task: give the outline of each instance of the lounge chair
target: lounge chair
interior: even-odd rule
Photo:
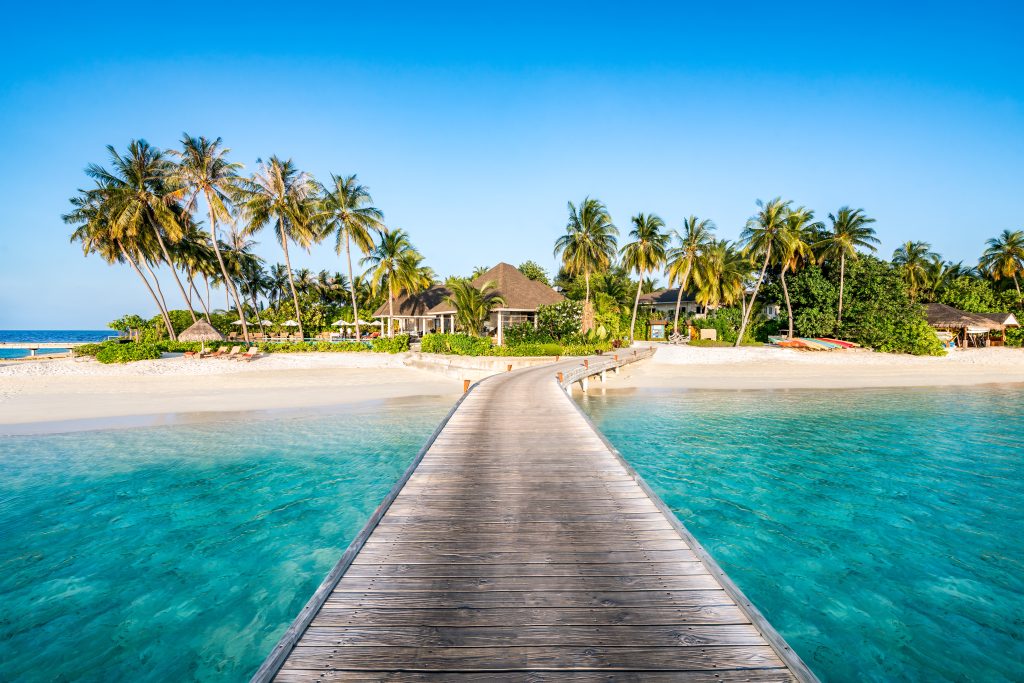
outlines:
[[[234,345],[231,349],[225,356],[227,358],[232,358],[238,356],[241,349],[241,345]]]
[[[225,351],[224,347],[219,347],[214,351],[206,355],[205,357],[210,358],[220,357],[220,356],[224,355]]]
[[[238,360],[243,360],[249,362],[257,358],[261,355],[257,346],[251,346],[245,353],[238,356]]]

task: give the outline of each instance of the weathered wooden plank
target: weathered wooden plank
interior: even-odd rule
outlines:
[[[752,669],[736,671],[678,672],[639,671],[635,672],[620,671],[608,672],[593,671],[587,672],[575,671],[481,672],[368,672],[356,671],[287,669],[281,672],[277,679],[283,683],[361,683],[381,681],[391,683],[434,683],[440,681],[458,683],[677,683],[681,680],[691,683],[793,683],[798,680],[786,669]]]
[[[735,604],[633,608],[600,607],[596,608],[494,608],[478,609],[466,607],[441,609],[358,607],[340,607],[326,603],[312,623],[317,626],[336,626],[369,625],[381,627],[398,626],[467,626],[490,627],[546,626],[653,625],[745,624],[751,622]]]
[[[440,591],[436,592],[398,592],[378,591],[358,593],[344,592],[333,592],[324,604],[336,607],[359,607],[372,606],[380,608],[484,608],[509,607],[610,607],[697,606],[728,604],[729,598],[720,590],[697,589],[670,591],[534,591],[530,592],[493,590],[470,592]]]
[[[374,549],[364,549],[351,564],[378,564],[384,562],[407,564],[425,563],[430,564],[446,563],[451,564],[484,564],[488,563],[507,564],[511,563],[534,564],[594,563],[599,564],[641,562],[691,562],[698,558],[692,550],[624,550],[595,552],[537,551],[439,551],[412,550],[405,548],[379,547]]]
[[[612,547],[619,543],[643,543],[645,548],[648,541],[670,541],[681,544],[678,534],[672,529],[637,530],[621,529],[590,530],[578,528],[549,529],[544,530],[503,529],[464,531],[439,530],[407,527],[399,528],[378,529],[374,534],[374,541],[385,543],[441,543],[452,542],[462,545],[489,543],[493,545],[514,544],[529,547],[534,544],[546,544],[605,545]]]
[[[332,647],[308,646],[300,642],[287,661],[285,668],[329,670],[336,667],[349,670],[384,671],[398,670],[409,671],[452,670],[460,671],[545,670],[590,670],[594,669],[696,671],[704,670],[782,668],[783,663],[769,646],[722,646],[698,648],[686,647],[661,648],[657,647],[562,646],[512,647],[347,647],[340,649]]]
[[[643,643],[645,647],[690,647],[732,645],[763,645],[763,639],[755,627],[749,625],[671,625],[657,626],[637,625],[479,627],[453,627],[416,626],[410,627],[380,626],[310,627],[303,639],[303,645],[328,646],[451,647],[540,646],[550,645],[567,646],[630,646],[634,643]]]
[[[592,576],[537,576],[464,578],[366,577],[347,575],[337,585],[334,592],[365,592],[378,591],[401,592],[430,592],[447,591],[462,592],[483,590],[492,591],[597,591],[712,590],[719,588],[717,579],[706,573],[678,576],[627,575],[598,577]]]
[[[546,563],[520,564],[509,563],[503,564],[352,564],[346,573],[345,577],[389,577],[461,578],[530,577],[614,577],[628,575],[633,577],[648,576],[683,576],[709,573],[702,562],[678,562],[655,563],[642,562],[620,563],[573,563],[551,564]]]

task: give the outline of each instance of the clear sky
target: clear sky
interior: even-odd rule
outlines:
[[[492,3],[387,5],[374,3],[198,3],[19,3],[5,7],[0,34],[0,144],[4,163],[0,185],[0,329],[97,329],[126,311],[153,316],[155,309],[130,269],[83,257],[60,219],[89,162],[105,162],[105,144],[124,147],[132,136],[172,148],[183,132],[221,137],[249,170],[259,156],[284,155],[315,175],[359,173],[391,226],[405,229],[439,275],[466,274],[475,266],[532,259],[553,270],[552,243],[565,225],[567,201],[593,195],[605,201],[621,229],[635,212],[658,212],[673,229],[690,213],[715,220],[723,237],[735,238],[760,199],[782,195],[825,215],[846,203],[875,216],[885,257],[904,239],[924,239],[949,259],[975,262],[986,238],[1024,224],[1024,14],[1016,3],[825,3],[806,3]],[[293,256],[295,267],[342,270],[339,259],[326,246]],[[271,263],[281,259],[269,233],[259,236],[259,253]]]

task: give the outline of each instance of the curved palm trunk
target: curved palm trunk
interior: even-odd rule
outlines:
[[[235,289],[234,284],[227,272],[225,264],[221,253],[219,249],[219,241],[217,237],[215,217],[212,207],[208,198],[207,203],[211,207],[209,211],[211,230],[211,241],[222,275],[224,279],[226,294],[230,294],[234,298],[238,315],[242,325],[243,337],[247,344],[250,340],[247,325],[245,319],[240,297]],[[230,307],[230,300],[227,305]]]
[[[182,284],[168,250],[162,237],[160,229],[154,226],[153,230],[155,234],[165,261],[171,271],[177,285],[185,303],[188,307],[193,323],[197,321],[197,317],[192,309],[191,302]]]
[[[683,291],[686,286],[692,266],[692,263],[688,262],[687,267],[681,280],[674,313],[674,333],[678,334],[679,328],[679,317],[681,306]]]
[[[138,266],[136,262],[122,245],[118,242],[118,246],[122,254],[130,264],[143,282],[157,305],[163,319],[169,335],[173,340],[175,338],[173,327],[167,314],[160,300],[147,279]]]
[[[1018,278],[1016,273],[1013,273],[1012,275],[1016,291],[1018,296],[1022,295],[1021,294],[1021,289],[1020,287]]]
[[[771,254],[771,242],[767,246],[764,262],[757,281],[748,307],[746,307],[742,320],[739,335],[733,347],[738,347],[742,341],[752,313],[760,287],[763,281],[769,262]]]
[[[389,311],[388,334],[389,337],[394,337],[394,328],[393,324],[394,320],[394,302],[396,297],[392,293],[389,286]]]
[[[585,273],[586,292],[585,295],[585,303],[589,303],[590,291],[590,273],[588,269]]]
[[[630,342],[633,343],[635,339],[635,326],[638,308],[638,304],[643,284],[643,277],[644,273],[643,269],[639,269],[639,281],[637,289],[632,314],[630,333]]]
[[[788,322],[788,338],[791,339],[794,337],[794,328],[792,308],[785,277],[788,266],[788,264],[782,268],[780,277],[787,308]]]
[[[206,321],[211,324],[209,310],[207,305],[194,282],[194,276],[192,272],[188,270],[187,276],[191,289],[195,294],[204,312]]]
[[[349,278],[349,288],[353,310],[354,322],[355,326],[356,342],[361,341],[361,330],[359,322],[358,306],[355,291],[353,271],[350,248],[350,236],[346,229],[345,244]]]
[[[149,274],[153,281],[161,308],[165,323],[168,328],[170,341],[176,341],[176,334],[173,328],[173,325],[169,316],[169,312],[158,278],[149,265],[145,258],[140,259],[143,266]]]
[[[844,297],[844,287],[845,265],[845,252],[841,256],[840,284],[837,321],[837,328],[841,324],[842,320]]]
[[[305,339],[304,329],[302,323],[297,291],[294,283],[287,244],[288,240],[282,228],[281,235],[282,246],[285,259],[289,283],[291,291],[296,314],[296,320],[299,324],[299,333],[301,338]]]

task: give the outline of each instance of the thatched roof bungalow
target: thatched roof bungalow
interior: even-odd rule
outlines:
[[[967,312],[945,304],[937,303],[929,303],[924,306],[926,317],[929,325],[947,336],[957,346],[964,348],[972,346],[977,347],[993,345],[997,346],[1005,343],[1005,328],[1019,325],[1014,315],[1007,313],[975,313]],[[998,337],[992,334],[998,332]]]

